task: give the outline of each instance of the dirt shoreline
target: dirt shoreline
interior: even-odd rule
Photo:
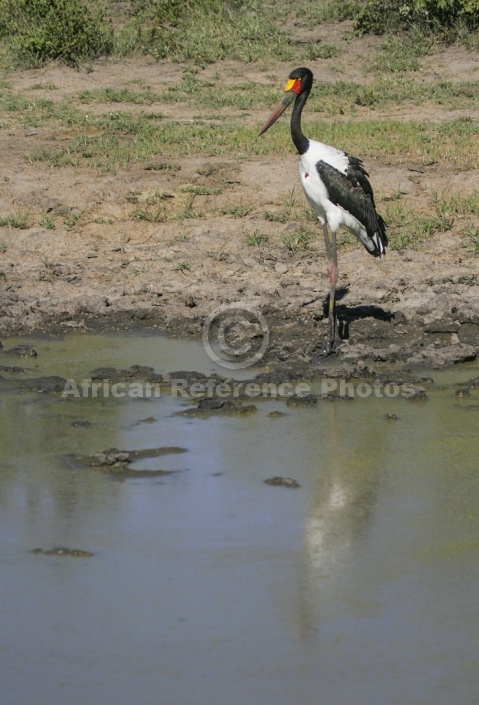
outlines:
[[[234,171],[237,191],[256,201],[258,210],[273,206],[277,199],[275,189],[287,173],[288,185],[295,186],[297,160],[293,157],[239,165],[208,159],[205,178],[205,160],[183,160],[174,176],[143,171],[91,176],[72,169],[59,185],[57,173],[43,166],[26,167],[23,159],[5,185],[10,190],[26,189],[13,202],[54,213],[74,212],[84,203],[101,202],[102,213],[116,212],[119,219],[113,224],[98,223],[82,209],[75,231],[36,227],[20,230],[1,228],[0,239],[6,245],[0,256],[0,337],[26,335],[57,335],[75,331],[138,331],[201,338],[204,321],[218,308],[230,307],[259,310],[267,321],[270,339],[263,361],[277,368],[295,369],[299,372],[317,370],[327,332],[324,311],[329,289],[321,232],[305,252],[289,253],[279,240],[298,223],[270,223],[268,248],[246,246],[244,233],[266,228],[259,212],[252,211],[246,225],[226,216],[184,222],[144,223],[119,214],[132,193],[131,182],[137,199],[147,187],[170,189],[179,198],[178,183],[215,183]],[[479,350],[479,268],[476,257],[466,257],[453,233],[442,233],[418,251],[390,251],[379,261],[372,258],[360,247],[352,244],[339,252],[340,271],[338,313],[343,342],[335,362],[349,364],[383,362],[439,367],[475,358]],[[370,169],[377,179],[401,180],[403,167],[392,169],[377,161]]]
[[[380,261],[370,257],[360,245],[340,236],[338,322],[344,339],[339,353],[326,364],[320,360],[326,334],[324,307],[329,289],[321,228],[307,218],[308,208],[300,189],[296,155],[235,158],[194,156],[165,159],[158,154],[148,163],[110,171],[93,169],[83,162],[58,168],[33,156],[40,150],[55,152],[82,132],[66,125],[20,125],[7,112],[0,133],[0,213],[26,212],[31,223],[21,229],[0,226],[0,337],[66,334],[70,331],[140,331],[200,339],[204,322],[219,308],[231,306],[262,312],[271,337],[262,361],[270,368],[305,375],[330,366],[350,373],[384,363],[405,367],[440,367],[474,359],[479,351],[479,259],[462,243],[465,222],[473,228],[479,226],[479,215],[458,216],[449,229],[429,237],[414,250],[390,250]],[[428,212],[433,192],[470,193],[478,190],[477,169],[457,169],[453,163],[430,163],[364,158],[382,213],[388,201],[401,194],[403,208]],[[161,67],[143,58],[126,62],[98,64],[88,74],[56,66],[41,70],[26,71],[9,78],[13,89],[29,96],[57,99],[100,86],[121,86],[140,77],[155,89],[161,86]],[[455,48],[424,59],[461,79],[472,72],[468,52]],[[398,106],[402,119],[430,119],[429,106]],[[286,246],[305,225],[314,234],[305,247]],[[184,105],[167,104],[168,119],[192,120]],[[250,111],[243,117],[250,124],[261,124],[267,111]],[[345,53],[343,76],[358,76],[353,60]],[[156,204],[160,203],[166,217],[154,219]],[[280,87],[286,70],[281,64],[276,71]],[[198,77],[209,77],[213,69],[208,67]],[[257,78],[257,70],[251,67],[247,78]],[[87,110],[104,110],[106,106],[90,105]],[[131,110],[131,105],[119,105],[117,110]]]
[[[476,359],[479,349],[479,323],[471,322],[469,313],[459,310],[455,317],[440,316],[427,325],[417,320],[407,320],[401,311],[393,313],[374,305],[349,307],[339,302],[339,326],[346,338],[342,341],[336,354],[326,359],[322,355],[326,334],[326,319],[318,320],[303,311],[287,312],[274,307],[262,308],[241,307],[241,303],[230,310],[235,316],[239,309],[249,313],[260,312],[267,324],[269,343],[257,364],[264,369],[263,375],[272,380],[309,379],[319,375],[363,378],[383,371],[408,372],[425,368],[441,368]],[[9,315],[1,320],[0,338],[24,336],[31,338],[36,336],[61,337],[71,332],[153,335],[164,334],[184,339],[194,339],[201,343],[205,320],[205,315],[193,313],[188,316],[178,314],[181,303],[164,307],[161,312],[146,304],[144,296],[136,299],[132,297],[127,310],[116,306],[114,311],[105,311],[105,304],[99,303],[74,315],[65,312],[65,306],[52,306],[46,315],[41,309],[28,315],[28,323],[22,316],[23,300],[16,302],[17,315]],[[255,328],[254,321],[249,331],[242,326],[233,337],[232,347],[252,346],[253,351],[262,343],[261,330]],[[201,308],[206,308],[208,302],[202,302]],[[229,311],[227,306],[218,309]]]

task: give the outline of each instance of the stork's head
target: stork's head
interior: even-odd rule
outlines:
[[[284,112],[289,105],[301,94],[305,92],[309,93],[311,89],[313,81],[313,73],[307,68],[301,67],[293,70],[290,74],[284,89],[284,93],[283,97],[266,122],[263,126],[259,134],[260,136],[273,125]]]

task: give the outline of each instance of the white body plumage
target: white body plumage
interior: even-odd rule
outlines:
[[[371,237],[363,224],[343,207],[334,203],[330,200],[326,186],[323,182],[317,167],[318,162],[323,162],[331,166],[345,176],[350,164],[349,156],[344,152],[334,147],[309,139],[309,146],[306,152],[299,157],[299,171],[301,183],[309,203],[314,210],[321,224],[327,224],[335,234],[340,227],[345,227],[352,232],[369,252],[374,252],[377,247],[382,255],[385,249],[379,237]]]

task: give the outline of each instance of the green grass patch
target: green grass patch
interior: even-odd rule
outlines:
[[[293,232],[284,234],[282,240],[287,250],[292,254],[302,251],[308,250],[310,244],[316,234],[304,226],[300,226],[293,231]]]
[[[317,41],[306,44],[303,55],[303,59],[307,61],[314,61],[320,59],[327,59],[339,56],[343,52],[336,45],[325,43],[320,41]]]
[[[187,71],[178,83],[167,88],[164,92],[156,93],[147,88],[137,90],[130,87],[119,88],[107,87],[102,89],[81,91],[77,97],[78,105],[73,98],[56,101],[13,91],[7,87],[0,87],[0,109],[10,121],[36,126],[54,123],[111,127],[137,132],[139,116],[127,111],[119,111],[117,106],[121,103],[140,105],[169,102],[184,103],[196,110],[205,112],[195,118],[197,124],[215,122],[226,117],[222,112],[226,107],[241,111],[264,110],[265,116],[277,102],[282,86],[240,82],[218,88],[218,84],[210,81],[201,81]],[[449,81],[437,81],[430,83],[409,80],[405,75],[398,73],[385,78],[380,77],[367,85],[339,80],[331,83],[317,81],[305,112],[305,124],[314,118],[314,112],[329,116],[340,114],[356,115],[358,107],[383,108],[393,105],[409,103],[413,105],[425,104],[438,105],[451,108],[475,108],[479,97],[479,81],[466,81],[454,83]],[[94,103],[111,104],[113,109],[109,113],[93,114],[80,106]],[[141,115],[143,121],[156,122],[165,118],[157,113]],[[231,128],[232,122],[230,117],[225,122],[225,129]],[[281,123],[287,126],[289,120],[285,117]]]
[[[78,166],[79,158],[76,157],[71,153],[69,148],[55,149],[47,149],[43,148],[36,151],[30,155],[30,161],[46,162],[52,167]]]
[[[30,215],[30,211],[16,211],[16,212],[8,214],[4,216],[0,216],[0,227],[7,227],[11,229],[26,229],[30,227],[31,221]]]
[[[460,214],[465,215],[479,215],[479,191],[474,191],[468,194],[460,193],[452,193],[446,189],[439,192],[433,190],[431,194],[435,208],[440,216],[446,218]]]
[[[104,87],[100,89],[88,89],[80,92],[77,97],[80,103],[84,104],[99,103],[130,103],[142,105],[149,105],[160,100],[160,97],[149,89],[138,91],[127,88]]]
[[[354,113],[357,106],[385,108],[389,106],[408,103],[413,105],[436,104],[454,109],[471,107],[475,107],[479,97],[479,81],[460,81],[456,82],[441,80],[430,83],[426,83],[420,80],[413,80],[399,71],[385,78],[381,76],[370,83],[364,84],[353,82],[339,81],[328,83],[316,83],[311,97],[308,103],[307,110],[329,114],[346,113]]]
[[[192,184],[188,184],[180,187],[180,191],[185,193],[189,193],[195,195],[204,196],[217,195],[223,192],[223,188],[215,188],[207,187],[199,185]]]
[[[51,213],[45,213],[40,221],[40,224],[46,229],[55,229],[55,216],[50,214]]]
[[[164,159],[193,155],[218,156],[235,154],[237,159],[248,159],[256,156],[294,154],[287,121],[280,123],[263,137],[258,137],[258,128],[237,124],[222,125],[199,122],[192,124],[166,120],[156,124],[142,116],[119,113],[97,117],[94,124],[105,129],[100,135],[80,135],[60,150],[40,150],[32,154],[31,160],[46,161],[55,166],[84,164],[99,168],[126,166],[131,163],[147,163],[159,155]],[[343,149],[349,153],[365,158],[369,156],[427,161],[447,161],[461,168],[475,167],[479,125],[466,117],[440,123],[386,120],[342,121],[308,121],[304,128],[306,134]]]
[[[28,87],[28,90],[57,90],[57,86],[54,84],[50,82],[42,82],[38,83],[35,83]]]
[[[406,249],[416,249],[425,241],[437,233],[449,230],[452,226],[452,222],[443,218],[434,210],[428,213],[418,212],[403,204],[395,202],[392,204],[388,204],[384,211],[384,217],[388,227],[389,243],[389,247],[393,250],[400,251]]]
[[[265,211],[264,216],[265,220],[272,222],[286,223],[289,219],[287,214],[283,212]]]
[[[226,206],[221,207],[220,210],[221,215],[229,216],[235,218],[241,218],[245,217],[250,214],[253,210],[253,205],[241,202],[239,203],[233,203]]]
[[[462,244],[465,248],[475,256],[479,256],[479,227],[469,226],[463,230]]]
[[[138,206],[131,215],[135,219],[144,221],[149,222],[163,222],[168,219],[168,215],[166,207],[160,205],[155,207],[149,206]]]
[[[431,191],[431,207],[427,212],[414,210],[406,203],[395,197],[383,197],[381,211],[387,224],[390,241],[390,248],[399,251],[407,248],[416,249],[425,241],[434,235],[440,233],[450,231],[454,225],[457,217],[479,216],[479,194],[476,190],[468,194],[443,190],[442,192]],[[473,224],[462,228],[462,244],[475,254],[479,244],[478,237],[478,229]]]
[[[163,22],[161,16],[153,24],[148,34],[147,41],[149,51],[156,59],[167,59],[177,62],[190,61],[200,64],[204,64],[229,59],[251,62],[263,59],[266,54],[278,59],[291,60],[293,55],[290,49],[291,41],[288,33],[273,21],[274,11],[249,0],[241,3],[222,2],[218,0],[178,3],[184,7],[178,11],[174,23]]]
[[[429,53],[432,47],[430,42],[424,37],[418,36],[409,36],[406,38],[400,38],[393,36],[389,36],[384,42],[381,50],[372,64],[372,69],[378,71],[389,73],[399,73],[409,71],[417,71],[420,66],[419,58]]]
[[[253,231],[246,233],[245,238],[247,246],[260,247],[268,243],[269,239],[268,235],[265,234],[256,229],[253,230]]]

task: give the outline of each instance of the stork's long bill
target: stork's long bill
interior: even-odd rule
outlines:
[[[301,92],[301,79],[289,79],[284,89],[284,93],[283,97],[271,114],[263,126],[259,134],[260,136],[269,129],[279,118],[293,101]]]

